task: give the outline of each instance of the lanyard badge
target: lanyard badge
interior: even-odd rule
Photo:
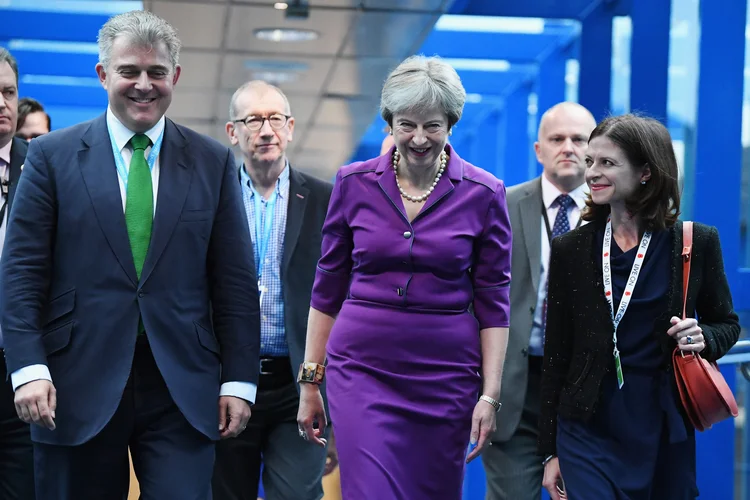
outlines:
[[[610,260],[612,232],[611,220],[608,219],[604,234],[602,264],[604,288],[605,296],[609,304],[613,325],[613,336],[615,365],[618,383],[618,388],[622,388],[624,384],[624,379],[619,351],[617,345],[617,329],[628,307],[644,261],[652,235],[650,231],[645,232],[642,238],[622,297],[615,313],[612,295],[612,278]]]

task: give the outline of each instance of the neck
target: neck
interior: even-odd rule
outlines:
[[[438,171],[440,167],[440,156],[437,162],[432,165],[428,168],[421,168],[417,169],[410,167],[402,157],[399,166],[399,176],[406,180],[411,187],[418,190],[426,190],[431,186],[435,180]]]
[[[276,182],[286,165],[286,160],[283,155],[282,157],[270,164],[264,163],[260,164],[252,162],[245,158],[244,168],[251,179],[254,188],[266,199],[274,190]]]
[[[642,231],[640,220],[636,217],[631,216],[624,207],[611,207],[611,211],[610,216],[612,225],[613,235],[616,237],[631,240],[629,239],[634,239],[638,240],[640,238]]]
[[[0,136],[0,149],[5,147],[12,141],[13,137],[12,133],[11,135],[7,136]]]

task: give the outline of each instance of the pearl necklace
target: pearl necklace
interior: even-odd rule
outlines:
[[[396,178],[396,183],[402,197],[407,200],[416,203],[420,203],[426,200],[433,191],[444,171],[449,157],[447,153],[443,151],[440,156],[440,166],[433,182],[426,192],[419,196],[414,196],[407,194],[400,184],[398,177],[398,166],[401,155],[397,149],[393,152],[393,166]]]

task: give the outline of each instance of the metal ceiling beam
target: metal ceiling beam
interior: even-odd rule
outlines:
[[[75,13],[33,11],[9,9],[0,9],[2,13],[2,23],[0,23],[0,40],[21,39],[73,42],[95,42],[99,30],[110,17],[109,15]]]
[[[551,47],[558,47],[562,48],[574,42],[578,35],[577,30],[572,30],[566,34],[550,33],[532,34],[473,32],[434,31],[428,36],[420,50],[424,55],[439,55],[446,58],[494,59],[508,60],[510,62],[529,62],[537,60],[549,51]],[[460,39],[460,43],[455,42]]]
[[[600,5],[606,7],[615,16],[629,15],[631,0],[537,0],[533,2],[520,2],[516,0],[457,0],[448,13],[455,14],[485,16],[530,17],[553,19],[584,19],[588,13]]]

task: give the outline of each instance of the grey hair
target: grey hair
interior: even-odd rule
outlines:
[[[387,78],[382,90],[380,108],[383,119],[391,126],[394,114],[413,111],[423,111],[437,106],[447,115],[449,128],[460,120],[466,98],[466,92],[457,73],[454,68],[437,56],[427,57],[420,55],[415,55],[404,60]]]
[[[236,104],[239,97],[241,95],[246,91],[251,91],[272,90],[277,92],[282,98],[285,104],[285,113],[291,116],[291,108],[287,97],[281,89],[262,80],[253,80],[245,83],[237,89],[230,100],[229,113],[230,120],[234,120],[237,119],[237,113]]]
[[[17,62],[15,58],[6,48],[0,47],[0,64],[7,62],[12,70],[15,74],[16,78],[16,84],[18,87],[19,77],[19,72]]]
[[[135,43],[145,46],[152,46],[160,42],[165,43],[168,51],[173,71],[178,64],[181,42],[174,27],[163,19],[148,11],[137,10],[116,15],[112,17],[103,25],[98,34],[99,62],[105,69],[109,66],[113,44],[118,36],[125,36]]]

